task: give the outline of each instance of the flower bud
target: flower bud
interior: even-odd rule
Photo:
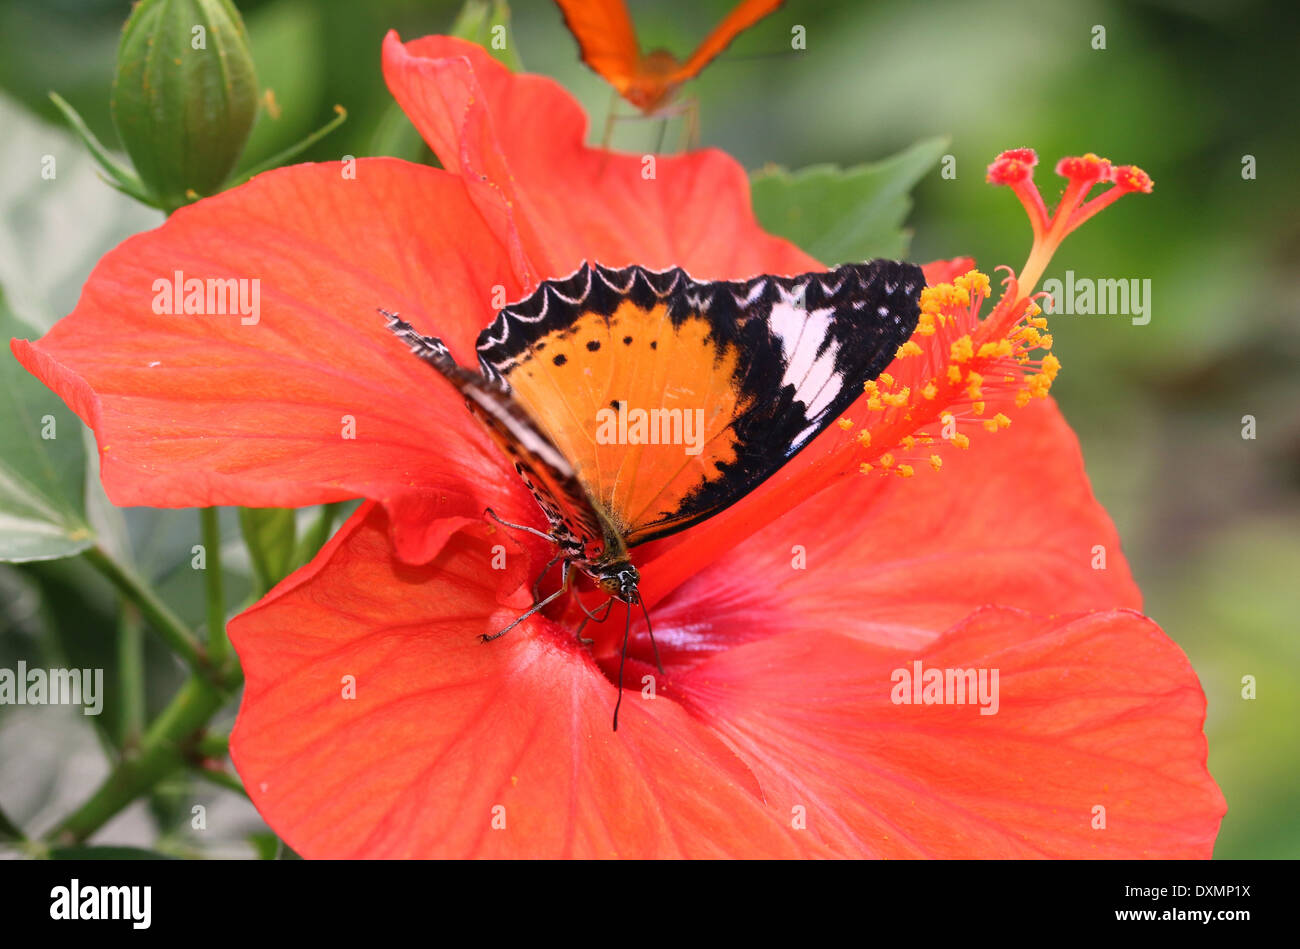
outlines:
[[[160,206],[169,212],[199,196],[217,192],[230,176],[242,152],[256,114],[258,99],[257,81],[243,21],[230,0],[141,0],[134,8],[123,30],[113,87],[112,112],[115,126],[141,180]]]

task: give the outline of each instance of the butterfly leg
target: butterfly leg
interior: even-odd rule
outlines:
[[[534,603],[540,598],[540,591],[541,585],[545,577],[558,560],[563,556],[562,550],[558,550],[538,576],[534,582],[532,588],[532,592]]]
[[[613,715],[613,731],[617,731],[619,713],[623,696],[623,688],[624,670],[630,633],[631,609],[631,603],[627,603],[624,639],[620,659],[618,681],[618,696]]]
[[[523,621],[536,613],[568,591],[570,583],[571,569],[571,562],[565,561],[562,573],[562,580],[560,588],[539,602],[535,602],[527,611],[518,617],[503,629],[493,634],[481,634],[478,639],[485,643],[498,639]]]
[[[490,517],[498,523],[509,528],[524,531],[539,537],[549,542],[554,543],[554,539],[548,534],[531,527],[524,525],[517,524],[503,520],[489,507],[484,510],[485,515]],[[549,571],[549,564],[547,568]]]
[[[602,137],[601,146],[602,150],[608,151],[612,136],[615,122],[618,118],[616,110],[619,99],[617,91],[614,91],[611,97],[610,105],[607,111],[604,133]]]
[[[700,100],[694,96],[687,100],[684,119],[686,141],[684,151],[689,151],[698,148],[700,140]]]
[[[595,641],[590,638],[584,638],[581,634],[587,623],[593,620],[602,624],[607,618],[616,598],[612,596],[601,607],[597,607],[596,611],[588,611],[580,599],[577,601],[580,607],[586,615],[575,632],[578,642],[583,645],[590,645]],[[595,615],[603,608],[603,615]]]

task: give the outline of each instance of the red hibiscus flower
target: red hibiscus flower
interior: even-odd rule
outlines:
[[[508,520],[536,523],[537,505],[452,391],[402,348],[374,315],[381,305],[445,340],[463,364],[495,307],[584,262],[684,267],[699,279],[817,270],[816,262],[756,226],[742,169],[715,150],[659,159],[652,179],[639,158],[584,148],[585,116],[553,81],[510,74],[475,47],[437,36],[404,45],[390,34],[383,50],[388,85],[445,165],[440,171],[386,159],[286,168],[177,212],[163,227],[128,240],[97,266],[75,311],[38,342],[14,341],[14,352],[96,430],[108,495],[121,505],[300,505],[359,496],[370,498],[315,559],[229,626],[248,679],[231,751],[253,801],[274,829],[305,856],[1209,856],[1225,804],[1205,768],[1204,695],[1183,653],[1144,616],[1113,527],[1090,493],[1075,439],[1046,393],[1059,367],[1030,294],[1046,258],[1072,228],[1124,192],[1149,188],[1146,176],[1089,157],[1061,163],[1068,189],[1051,218],[1032,184],[1032,152],[1008,152],[989,172],[1027,202],[1036,239],[1029,263],[982,319],[990,287],[965,261],[930,266],[919,331],[845,418],[742,503],[637,557],[666,673],[656,674],[644,624],[635,625],[622,726],[609,729],[622,631],[590,626],[591,647],[573,639],[574,603],[486,646],[478,641],[527,607],[529,583],[550,554],[545,544],[496,530],[481,515],[489,504]],[[175,274],[260,280],[258,321],[157,313],[154,282]],[[925,670],[984,672],[986,703],[928,702]]]

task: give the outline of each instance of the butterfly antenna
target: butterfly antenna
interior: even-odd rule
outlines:
[[[624,669],[627,653],[630,630],[631,603],[629,603],[626,610],[625,633],[619,667],[618,696],[613,716],[613,730],[617,732],[618,722],[618,716],[623,696],[623,683]]]
[[[641,606],[646,623],[655,657],[656,665],[660,674],[664,675],[665,671],[660,658],[660,654],[657,645],[653,632],[649,615],[643,599],[637,598]]]

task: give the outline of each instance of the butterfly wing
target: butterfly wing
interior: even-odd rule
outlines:
[[[505,387],[457,364],[441,340],[421,335],[394,314],[381,311],[390,319],[389,328],[410,347],[415,355],[438,371],[460,391],[472,413],[483,423],[494,440],[511,460],[515,469],[538,501],[551,524],[551,535],[569,557],[586,560],[597,560],[611,537],[611,528],[593,506],[573,466]]]
[[[658,273],[636,266],[615,270],[585,265],[568,278],[545,282],[528,298],[502,311],[477,341],[481,368],[490,381],[507,389],[568,461],[596,508],[632,546],[681,530],[728,507],[784,465],[861,394],[863,383],[881,373],[916,326],[923,275],[915,265],[875,260],[791,278],[761,276],[744,282],[696,282],[678,268]]]
[[[633,25],[623,0],[557,0],[567,26],[579,44],[582,59],[592,69],[613,85],[620,94],[626,93],[637,73],[640,56],[639,46]]]
[[[706,66],[729,46],[739,34],[776,10],[785,0],[745,0],[737,4],[718,26],[710,33],[689,58],[669,78],[670,83],[675,84],[683,82],[696,76]]]

